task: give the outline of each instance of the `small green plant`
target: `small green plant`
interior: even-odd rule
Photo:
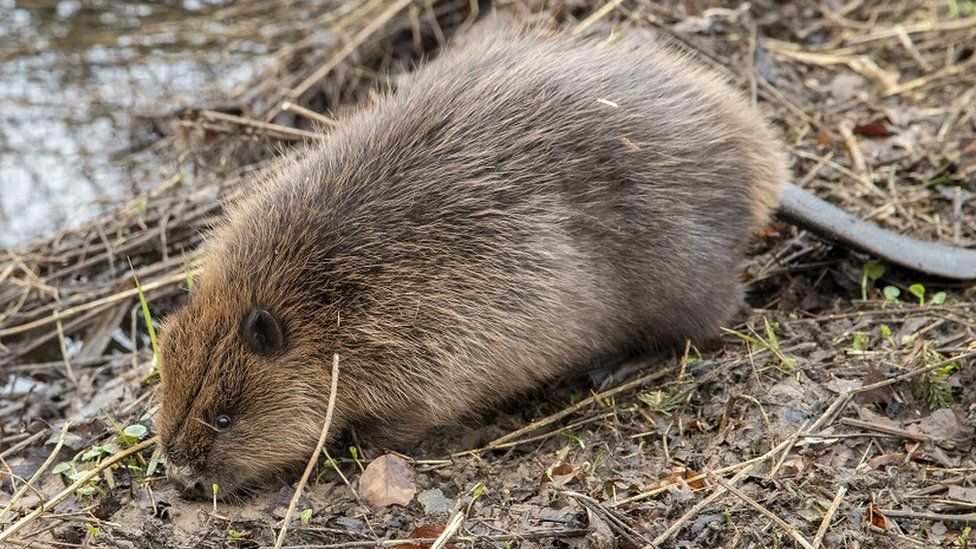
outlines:
[[[925,304],[925,293],[926,291],[925,286],[919,283],[915,283],[908,287],[908,291],[918,299],[920,306]]]
[[[931,303],[935,305],[943,305],[947,299],[947,295],[945,291],[941,291],[934,294],[931,299]]]
[[[153,374],[161,369],[161,362],[158,342],[148,303],[130,258],[129,266],[133,273],[133,279],[140,302],[141,308],[147,327],[153,354]]]
[[[948,378],[960,368],[958,361],[950,361],[944,365],[917,375],[912,384],[913,395],[929,409],[933,410],[950,406],[954,403],[951,391],[948,387]],[[923,349],[914,363],[915,368],[929,367],[946,361],[945,357],[939,353],[930,349],[927,342],[923,342]]]
[[[894,286],[884,286],[883,292],[885,300],[884,306],[897,301],[901,294],[900,289]]]
[[[569,431],[564,431],[558,434],[560,435],[558,436],[565,437],[579,445],[580,449],[586,450],[586,443],[584,443],[582,438],[578,435]]]
[[[217,501],[219,489],[219,485],[216,483],[212,483],[212,494],[213,512],[216,513],[217,511]]]
[[[892,332],[890,328],[886,324],[882,324],[880,327],[881,332],[883,336],[884,337],[893,343],[892,338]]]
[[[857,332],[854,336],[852,344],[852,348],[857,351],[861,351],[865,349],[870,341],[870,335],[865,332]]]
[[[683,401],[682,396],[679,392],[674,390],[670,391],[655,390],[653,391],[643,392],[638,395],[638,399],[645,404],[654,412],[669,416],[679,409]]]
[[[962,530],[958,537],[955,539],[954,544],[957,547],[971,547],[969,542],[972,529],[972,526],[965,526]]]
[[[88,533],[90,537],[95,538],[99,535],[100,531],[98,527],[90,523],[85,523],[86,528]]]
[[[765,316],[763,318],[766,335],[765,339],[757,333],[750,327],[750,334],[747,334],[726,328],[721,329],[727,333],[734,335],[747,344],[756,346],[763,349],[767,350],[777,358],[779,363],[777,369],[785,374],[792,374],[796,359],[788,357],[781,351],[780,345],[776,331],[779,327],[779,323],[771,323]]]
[[[307,526],[309,523],[313,515],[313,510],[310,508],[305,508],[300,515],[300,519],[302,524]]]
[[[242,531],[232,529],[228,529],[227,532],[228,537],[234,540],[239,540],[246,537],[250,535],[250,532],[241,530]]]
[[[358,448],[355,446],[350,446],[349,449],[350,454],[353,460],[359,468],[361,472],[364,472],[364,467],[361,461],[360,461]]]
[[[867,286],[869,282],[873,282],[882,277],[885,272],[885,267],[880,263],[874,260],[869,260],[862,266],[861,289],[861,299],[867,301]]]

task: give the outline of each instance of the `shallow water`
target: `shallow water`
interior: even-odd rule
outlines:
[[[263,50],[261,44],[237,45],[230,51],[224,46],[197,46],[176,31],[194,23],[218,33],[220,24],[209,19],[228,2],[186,0],[165,2],[93,0],[0,0],[0,246],[9,246],[77,224],[113,204],[158,185],[176,171],[175,159],[159,153],[138,152],[158,138],[151,124],[138,115],[168,113],[218,95],[253,75]]]

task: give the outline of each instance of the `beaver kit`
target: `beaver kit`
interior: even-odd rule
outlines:
[[[325,416],[334,352],[342,363],[331,436],[351,426],[379,444],[403,444],[435,425],[446,424],[558,378],[623,355],[707,340],[729,323],[742,301],[738,270],[748,241],[777,208],[788,175],[784,153],[762,115],[719,77],[661,45],[585,40],[564,35],[521,30],[488,32],[449,51],[417,71],[397,90],[345,119],[320,142],[279,161],[229,213],[207,242],[198,288],[186,306],[166,319],[162,332],[163,396],[157,426],[168,459],[168,475],[188,494],[203,495],[214,482],[226,493],[288,477],[309,461]],[[868,251],[878,243],[863,236],[860,223],[791,186],[781,208],[785,215]],[[899,263],[946,276],[976,276],[972,253],[939,247],[940,258],[920,257],[913,241],[892,235],[896,245],[877,250]],[[817,224],[826,211],[836,223]]]

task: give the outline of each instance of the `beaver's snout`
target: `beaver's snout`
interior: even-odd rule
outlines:
[[[205,499],[207,495],[204,483],[200,480],[200,476],[190,467],[172,465],[168,465],[166,473],[169,480],[186,499]]]

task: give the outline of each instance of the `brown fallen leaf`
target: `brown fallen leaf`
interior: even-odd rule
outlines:
[[[699,473],[689,469],[681,467],[674,467],[672,475],[662,478],[659,482],[659,486],[665,486],[671,484],[678,484],[680,479],[684,481],[688,486],[694,490],[699,490],[703,489],[707,486],[702,479],[694,480],[687,482],[690,479],[699,476]]]
[[[884,121],[876,121],[871,123],[854,126],[852,130],[853,133],[869,137],[886,137],[894,135],[894,131],[886,125]]]
[[[898,453],[883,454],[870,459],[866,464],[873,469],[877,469],[893,463],[896,463],[904,460],[906,454],[898,452]]]
[[[436,539],[443,531],[447,525],[441,525],[429,524],[427,525],[422,525],[414,529],[407,537],[409,539]],[[397,546],[397,549],[429,549],[432,543],[405,543]],[[453,549],[453,544],[446,544],[444,547],[448,549]]]
[[[358,490],[360,496],[372,507],[379,508],[394,505],[406,506],[413,498],[416,492],[415,473],[409,464],[398,456],[391,454],[386,454],[374,460],[366,467],[360,479]]]
[[[869,503],[866,509],[865,520],[866,521],[875,526],[882,529],[886,529],[887,524],[886,519],[874,505],[873,503]]]

